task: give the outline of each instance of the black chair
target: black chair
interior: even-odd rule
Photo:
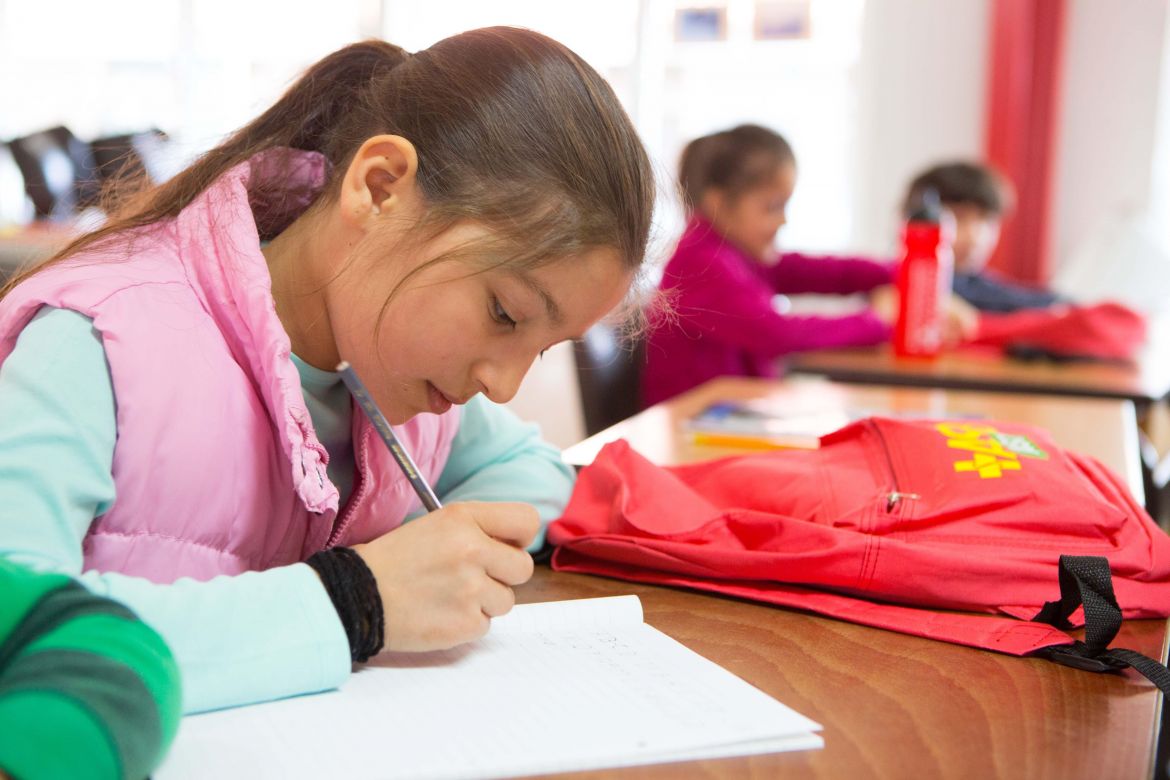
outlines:
[[[32,221],[35,214],[33,205],[25,190],[23,175],[15,162],[7,143],[0,142],[0,228],[12,225],[19,226]]]
[[[33,202],[37,219],[68,220],[84,208],[96,205],[100,197],[101,187],[90,147],[65,127],[59,126],[12,140],[7,144],[24,179],[25,190]]]
[[[623,339],[617,328],[601,323],[588,330],[583,338],[573,345],[587,436],[591,435],[633,415],[640,410],[639,387],[645,352],[643,340],[638,338],[631,343]]]
[[[164,178],[160,173],[164,151],[168,136],[160,130],[153,129],[142,132],[102,137],[91,142],[90,147],[98,178],[103,186],[145,177],[148,181],[156,182]]]

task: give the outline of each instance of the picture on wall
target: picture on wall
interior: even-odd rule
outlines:
[[[727,31],[726,4],[710,4],[701,6],[685,6],[677,8],[675,18],[675,39],[679,42],[706,42],[727,40]]]
[[[755,5],[755,16],[754,35],[756,40],[782,40],[805,39],[810,37],[810,0],[758,0]]]

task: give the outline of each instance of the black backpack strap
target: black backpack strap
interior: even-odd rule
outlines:
[[[1170,694],[1170,669],[1157,661],[1132,650],[1107,648],[1116,635],[1122,623],[1122,614],[1114,594],[1108,560],[1099,556],[1073,556],[1061,555],[1059,561],[1060,600],[1046,603],[1033,620],[1049,624],[1066,631],[1073,627],[1068,619],[1078,606],[1084,606],[1086,640],[1042,649],[1037,654],[1064,665],[1095,672],[1118,671],[1130,666],[1149,679],[1164,693]]]

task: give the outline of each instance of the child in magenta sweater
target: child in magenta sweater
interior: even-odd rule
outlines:
[[[761,126],[745,125],[696,139],[685,148],[680,163],[680,185],[690,221],[665,269],[660,287],[673,314],[651,328],[642,383],[642,401],[649,406],[720,375],[772,377],[778,374],[777,358],[789,353],[821,348],[875,344],[887,341],[896,306],[891,266],[863,258],[811,257],[796,253],[776,254],[772,246],[777,232],[786,222],[785,209],[795,187],[796,165],[792,149],[781,136]],[[871,308],[844,317],[793,316],[780,313],[773,305],[773,296],[790,293],[871,293]]]

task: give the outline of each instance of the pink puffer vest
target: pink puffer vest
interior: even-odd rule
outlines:
[[[42,305],[71,309],[90,317],[101,336],[111,372],[116,403],[117,441],[112,465],[117,497],[111,509],[93,523],[84,542],[85,569],[120,572],[166,583],[184,576],[203,579],[297,562],[326,547],[366,542],[398,526],[420,503],[365,416],[355,410],[353,437],[356,461],[354,493],[339,517],[339,492],[326,476],[327,455],[314,433],[290,352],[290,341],[275,312],[270,280],[249,198],[249,185],[265,176],[266,159],[254,159],[229,171],[177,216],[108,249],[90,250],[32,276],[0,301],[0,363],[12,352],[18,334]],[[421,414],[395,430],[432,484],[446,462],[460,420],[457,407],[444,415]],[[290,194],[302,209],[327,176],[327,164],[319,154],[292,154],[296,175]]]

